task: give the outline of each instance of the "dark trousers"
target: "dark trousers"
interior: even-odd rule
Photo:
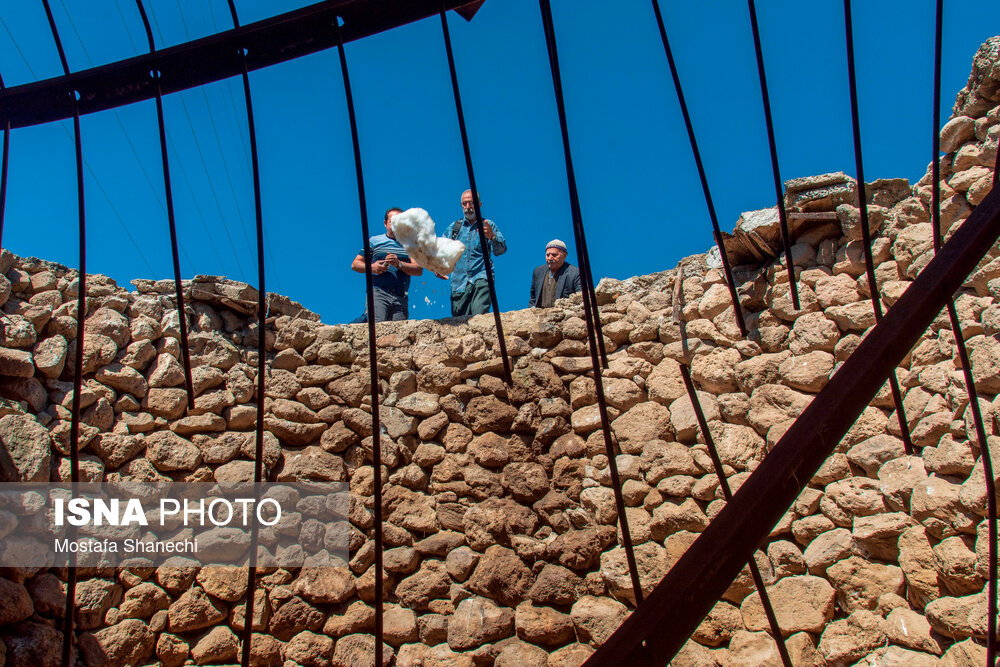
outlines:
[[[451,297],[452,315],[456,317],[480,314],[490,312],[491,306],[491,299],[487,281],[484,277],[467,286],[464,292],[457,294],[453,293]]]
[[[408,320],[408,303],[406,295],[397,295],[375,287],[374,292],[374,322]]]

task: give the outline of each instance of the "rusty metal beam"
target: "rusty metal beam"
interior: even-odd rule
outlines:
[[[441,10],[442,0],[327,0],[306,7],[238,28],[147,54],[63,76],[5,89],[0,94],[0,127],[24,127],[73,117],[74,91],[79,93],[78,111],[84,115],[156,97],[156,80],[150,73],[159,71],[162,94],[169,94],[243,74],[243,59],[240,50],[247,49],[247,68],[252,71],[335,47],[337,43],[335,24],[338,16],[344,18],[343,37],[345,43],[435,15]],[[465,0],[443,0],[447,10],[463,8],[461,14],[469,20],[482,3]]]
[[[585,664],[591,667],[609,665],[666,665],[682,646],[835,447],[892,372],[1000,235],[1000,189],[993,190],[922,272],[791,427],[740,490],[639,607]]]

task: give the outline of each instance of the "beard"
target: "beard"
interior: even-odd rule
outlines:
[[[464,218],[466,221],[474,222],[476,218],[474,209],[472,210],[466,210],[463,212]]]

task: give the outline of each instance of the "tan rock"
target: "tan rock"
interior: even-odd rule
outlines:
[[[876,609],[879,597],[886,593],[902,595],[905,589],[903,571],[899,567],[869,562],[855,556],[853,556],[829,566],[827,572],[828,578],[837,590],[838,605],[849,611]]]
[[[652,440],[669,439],[672,434],[669,409],[658,403],[650,401],[638,404],[615,419],[612,424],[613,432],[617,436],[621,449],[626,453],[641,453],[646,443]]]
[[[882,619],[869,611],[859,610],[852,613],[848,618],[835,621],[827,626],[823,633],[818,647],[821,655],[829,664],[849,664],[854,662],[883,645],[886,640],[882,627]]]
[[[513,610],[499,607],[490,600],[474,596],[460,602],[448,624],[448,645],[453,650],[468,650],[489,642],[496,641],[512,635],[515,629],[515,614]]]
[[[786,636],[801,631],[819,633],[833,617],[835,596],[835,591],[825,579],[809,575],[803,575],[782,578],[767,588],[768,595],[782,631]],[[741,606],[741,612],[744,624],[749,631],[765,631],[770,629],[763,608],[759,594],[755,592],[746,597]]]
[[[197,664],[214,664],[237,661],[239,649],[239,641],[231,629],[225,626],[217,626],[199,640],[191,649],[191,656]]]
[[[932,631],[931,625],[923,615],[909,609],[897,608],[892,610],[886,619],[884,629],[889,641],[903,647],[936,655],[941,655],[943,651],[942,643]]]
[[[788,386],[805,392],[816,393],[826,385],[834,366],[835,361],[833,355],[828,352],[817,350],[799,356],[795,356],[785,359],[779,367],[779,372]]]
[[[156,639],[154,634],[142,620],[136,619],[127,619],[115,625],[98,630],[93,636],[104,655],[109,665],[132,665],[141,664],[152,655]]]
[[[628,607],[614,600],[585,595],[574,603],[570,612],[579,640],[593,646],[601,646],[629,615]]]

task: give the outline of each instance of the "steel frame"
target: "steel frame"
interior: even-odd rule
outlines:
[[[739,491],[639,607],[587,661],[589,667],[609,665],[667,665],[710,610],[761,543],[829,455],[885,381],[1000,236],[1000,190],[994,189],[932,260],[790,428]]]
[[[343,41],[349,42],[438,14],[443,5],[470,20],[483,0],[327,0],[307,7],[196,40],[117,62],[33,83],[7,88],[0,92],[0,126],[15,128],[72,118],[75,104],[83,115],[155,98],[157,80],[164,95],[242,75],[244,64],[243,48],[247,50],[245,61],[249,72],[338,46],[336,24],[338,16],[343,19]]]

